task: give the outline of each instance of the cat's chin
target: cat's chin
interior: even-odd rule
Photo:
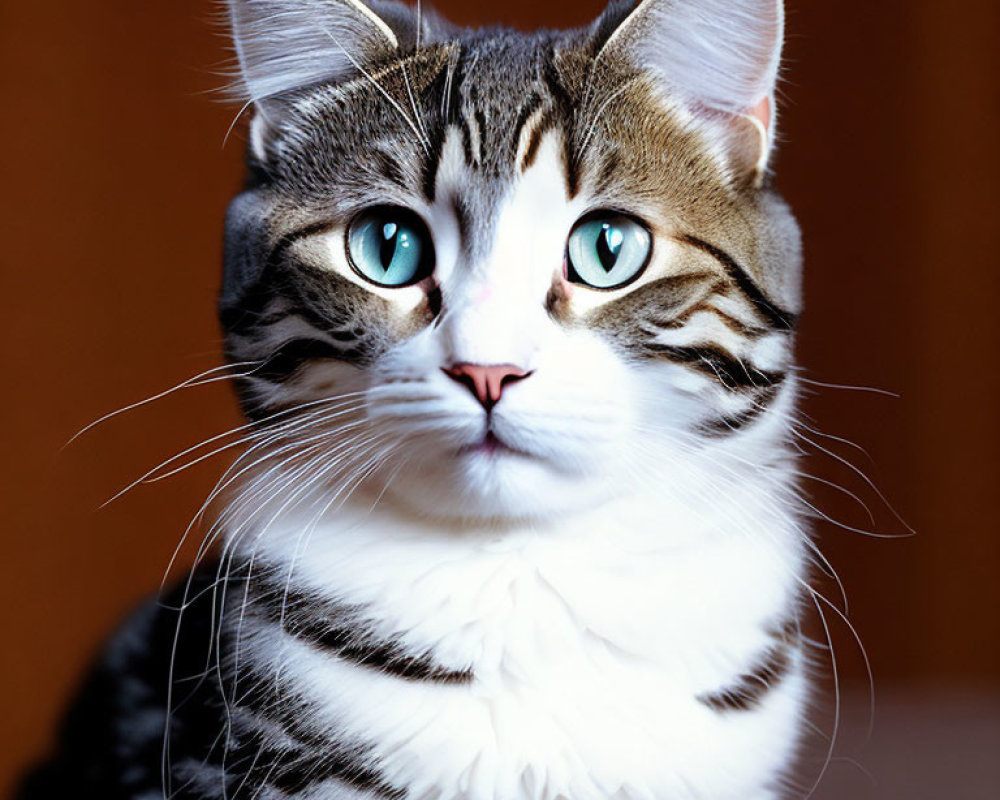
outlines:
[[[427,517],[452,521],[519,521],[542,520],[587,510],[610,500],[613,494],[606,480],[600,476],[556,468],[552,463],[493,440],[479,445],[464,448],[451,457],[423,463],[397,473],[385,492],[386,499],[412,513]]]

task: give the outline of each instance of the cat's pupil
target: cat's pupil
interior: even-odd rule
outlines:
[[[606,272],[610,273],[614,268],[619,258],[624,240],[624,235],[622,231],[609,223],[605,223],[602,227],[602,232],[597,241],[597,252],[600,263]]]
[[[380,259],[383,269],[388,271],[394,261],[397,249],[401,245],[406,243],[400,241],[398,225],[390,222],[382,225],[382,240],[380,248]]]

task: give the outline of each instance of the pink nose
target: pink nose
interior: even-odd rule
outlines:
[[[528,378],[532,373],[513,365],[497,365],[485,366],[462,363],[442,370],[452,379],[464,385],[472,392],[487,411],[491,410],[501,398],[505,385]]]

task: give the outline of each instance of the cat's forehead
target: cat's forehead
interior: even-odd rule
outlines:
[[[558,52],[568,43],[552,36],[495,30],[443,45],[432,45],[368,71],[347,83],[316,87],[296,100],[285,127],[285,147],[309,149],[318,166],[325,160],[348,158],[354,152],[363,157],[373,151],[391,149],[396,161],[422,165],[424,182],[430,184],[441,150],[450,129],[457,128],[462,137],[463,152],[473,170],[492,182],[512,178],[515,173],[518,136],[535,113],[544,109],[549,127],[567,125],[571,116],[557,70]],[[297,168],[312,166],[299,160]]]
[[[429,202],[454,206],[462,226],[462,238],[471,257],[483,256],[492,243],[503,207],[526,179],[535,184],[537,195],[551,198],[555,205],[563,205],[573,193],[567,177],[572,168],[568,145],[572,118],[557,79],[554,42],[537,37],[508,34],[471,41],[464,46],[461,60],[452,77],[451,107],[441,121],[441,147],[426,171],[426,195]]]
[[[535,164],[543,142],[557,138],[561,177],[570,199],[582,192],[603,195],[612,206],[617,198],[663,197],[671,162],[683,159],[685,171],[704,187],[722,182],[718,162],[690,135],[648,79],[610,63],[597,64],[585,41],[572,34],[524,34],[501,30],[442,45],[432,45],[368,72],[345,84],[322,86],[301,95],[287,119],[276,162],[294,203],[342,204],[346,215],[359,206],[382,203],[412,206],[437,202],[439,187],[449,188],[457,211],[470,227],[487,224],[501,200]]]
[[[543,106],[549,106],[554,111],[554,102],[559,90],[553,85],[554,45],[551,41],[530,36],[508,33],[463,43],[460,47],[460,59],[452,77],[453,106],[443,122],[475,129],[468,132],[477,134],[468,154],[474,164],[486,174],[498,177],[512,174],[515,160],[514,144],[531,115]]]

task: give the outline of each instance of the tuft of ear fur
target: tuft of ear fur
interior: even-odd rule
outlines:
[[[291,91],[323,81],[341,81],[356,76],[365,65],[383,59],[415,42],[418,21],[413,11],[404,4],[390,0],[242,0],[228,0],[229,16],[241,74],[238,94],[244,102],[258,104]]]
[[[661,76],[672,92],[693,109],[739,118],[734,124],[742,130],[741,137],[756,139],[750,147],[742,147],[743,157],[752,150],[755,170],[765,169],[773,138],[775,104],[774,97],[784,38],[784,0],[642,0],[622,19],[622,6],[616,3],[608,11],[604,20],[598,22],[598,30],[608,27],[608,18],[620,20],[605,42],[597,58],[613,53]]]

